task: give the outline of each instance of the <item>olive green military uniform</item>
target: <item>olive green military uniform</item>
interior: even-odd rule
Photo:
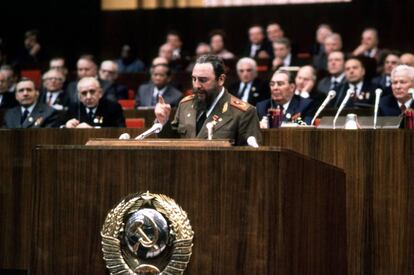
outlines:
[[[173,121],[162,132],[161,136],[178,136],[182,138],[194,138],[207,139],[208,135],[206,125],[208,122],[212,122],[214,126],[213,131],[213,139],[230,139],[234,141],[235,145],[247,145],[247,137],[254,136],[260,145],[262,139],[259,126],[259,120],[255,108],[249,104],[233,96],[225,90],[223,95],[219,100],[210,114],[206,119],[198,135],[196,135],[196,110],[194,107],[194,95],[188,96],[181,100],[177,110]],[[167,129],[171,129],[174,134],[167,134]]]

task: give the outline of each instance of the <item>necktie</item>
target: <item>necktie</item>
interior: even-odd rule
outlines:
[[[401,112],[402,115],[406,110],[407,109],[405,104],[403,104],[400,106]]]
[[[90,122],[93,122],[94,117],[93,108],[88,108],[88,117]]]
[[[243,87],[239,92],[237,96],[240,100],[243,96],[244,94],[244,93],[246,90],[248,85],[246,83],[242,83]]]
[[[152,97],[151,106],[155,106],[157,102],[159,94],[159,93],[158,91],[155,95],[155,96]]]
[[[206,119],[206,114],[203,110],[202,113],[197,116],[196,127],[196,133],[197,135],[200,131]]]
[[[334,80],[331,84],[330,90],[335,90],[336,92],[338,85],[338,81]]]
[[[28,109],[25,109],[21,118],[20,124],[22,125],[26,119],[28,117],[29,113]]]
[[[357,88],[354,84],[351,89],[353,90],[353,94],[352,99],[354,102],[357,101],[358,98],[357,93]]]
[[[47,103],[50,107],[52,104],[52,93],[49,93]]]

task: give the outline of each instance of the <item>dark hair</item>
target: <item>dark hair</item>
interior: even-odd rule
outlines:
[[[345,63],[350,60],[355,60],[359,62],[364,69],[365,69],[365,65],[363,59],[358,56],[350,56],[352,57],[348,57],[345,62]]]
[[[171,76],[171,70],[168,64],[164,63],[159,63],[161,64],[152,65],[150,71],[151,75],[153,71],[156,67],[163,67],[167,69],[166,74],[168,75],[166,76]]]
[[[216,30],[212,30],[209,34],[209,39],[211,40],[212,37],[216,35],[218,35],[222,37],[224,43],[226,39],[226,34],[224,30],[220,29],[214,29]]]
[[[284,74],[288,76],[288,83],[291,84],[295,84],[295,77],[293,73],[290,71],[281,69],[279,70],[278,70],[274,73],[279,73]]]
[[[32,83],[36,90],[36,85],[34,81],[30,78],[26,77],[22,77],[16,82],[16,86],[17,85],[22,82],[28,82],[26,81],[32,82]]]
[[[288,48],[291,48],[291,43],[289,39],[285,37],[281,37],[283,38],[280,38],[274,41],[273,44],[280,44],[284,45]]]
[[[200,56],[196,61],[196,64],[199,64],[210,63],[212,66],[217,80],[222,74],[225,74],[225,68],[224,63],[222,59],[216,55],[208,54]]]
[[[94,55],[90,54],[84,54],[80,56],[78,60],[84,59],[82,60],[87,60],[93,63],[97,66],[97,64],[98,64]]]
[[[35,39],[37,39],[39,35],[39,31],[35,29],[31,29],[33,30],[29,30],[25,32],[24,37],[27,38],[33,36],[37,38]]]

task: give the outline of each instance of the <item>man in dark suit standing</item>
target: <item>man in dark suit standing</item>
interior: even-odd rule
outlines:
[[[262,80],[257,77],[257,64],[255,60],[248,57],[246,57],[239,60],[236,66],[239,79],[240,80],[230,85],[229,92],[240,99],[254,106],[260,101],[269,98],[270,94],[268,83]]]
[[[125,127],[125,118],[124,118],[121,106],[116,102],[110,101],[103,97],[102,89],[97,79],[93,77],[85,77],[78,82],[77,89],[80,103],[71,105],[66,116],[66,128],[86,128],[117,127]]]
[[[249,44],[245,51],[244,50],[243,56],[247,57],[265,59],[269,58],[273,58],[273,52],[271,43],[266,39],[263,27],[259,25],[254,25],[249,28],[248,34],[249,36]]]
[[[39,92],[35,89],[35,84],[30,78],[23,78],[17,82],[16,89],[16,99],[19,103],[19,105],[7,111],[5,115],[3,127],[8,128],[38,128],[53,127],[57,126],[57,122],[58,118],[57,113],[54,109],[41,102],[38,102]]]
[[[16,101],[14,93],[9,92],[7,88],[7,82],[6,75],[2,72],[0,70],[0,109],[8,109],[16,106],[17,104],[18,106],[18,102]]]
[[[63,85],[65,81],[65,78],[62,72],[57,70],[48,70],[43,76],[43,88],[40,95],[39,101],[46,104],[51,107],[59,111],[63,110],[67,110],[69,103],[69,98],[67,94],[63,89]]]
[[[345,66],[345,54],[341,51],[332,51],[328,56],[328,60],[327,67],[329,75],[323,78],[318,82],[317,89],[318,93],[328,94],[329,91],[333,90],[338,93],[342,88],[345,82],[345,72],[344,74]]]
[[[177,106],[182,96],[181,92],[172,86],[170,85],[171,77],[171,70],[167,64],[158,64],[151,67],[151,82],[144,84],[140,86],[137,92],[136,99],[136,107],[147,106],[155,106],[158,100],[158,96],[162,96],[167,104],[169,104],[172,106]]]
[[[311,121],[314,109],[313,102],[311,99],[302,97],[294,94],[295,88],[294,78],[290,72],[281,70],[274,73],[270,82],[271,98],[260,102],[256,106],[259,118],[261,119],[268,114],[268,109],[279,109],[283,114],[283,121],[290,121],[300,117],[307,123]]]
[[[393,69],[391,74],[392,88],[392,94],[382,97],[380,101],[379,108],[379,116],[398,116],[404,113],[408,109],[414,109],[414,104],[412,96],[409,92],[410,89],[414,89],[414,68],[406,65],[400,65]]]

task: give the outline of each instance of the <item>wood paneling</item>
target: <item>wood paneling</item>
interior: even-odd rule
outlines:
[[[34,160],[37,164],[36,169],[35,207],[32,255],[30,269],[31,274],[105,274],[105,267],[102,259],[100,231],[107,211],[128,194],[148,190],[170,196],[187,212],[195,234],[193,254],[186,274],[247,274],[339,274],[346,274],[345,176],[341,170],[320,162],[305,158],[296,153],[266,148],[257,151],[244,148],[212,149],[164,148],[97,148],[86,146],[43,146],[37,148]]]
[[[349,274],[414,274],[414,226],[411,220],[414,216],[414,188],[412,183],[414,176],[414,132],[409,130],[360,130],[356,131],[314,130],[267,130],[263,132],[265,144],[290,149],[326,162],[344,169],[347,176],[347,227]]]
[[[81,129],[77,130],[71,129],[54,129],[6,130],[0,129],[0,234],[1,238],[0,245],[0,269],[27,269],[30,250],[30,243],[32,236],[31,222],[34,185],[33,185],[32,162],[32,149],[38,144],[85,144],[90,137],[100,137],[115,138],[124,132],[128,132],[133,137],[144,131],[139,129]],[[49,162],[54,162],[56,159],[50,159]]]
[[[414,216],[414,192],[412,183],[414,167],[412,156],[414,151],[414,132],[409,130],[360,130],[356,131],[336,130],[278,129],[263,131],[264,143],[268,145],[279,146],[293,150],[342,168],[346,173],[347,198],[348,242],[348,274],[368,275],[373,274],[414,274],[414,229],[411,221]],[[84,144],[90,137],[113,138],[126,131],[135,137],[140,132],[133,129],[104,129],[72,131],[68,129],[35,129],[33,130],[0,130],[0,234],[3,238],[0,242],[0,268],[16,268],[26,269],[28,265],[29,247],[31,232],[27,226],[30,222],[32,198],[30,196],[32,185],[31,163],[32,149],[36,144]]]

